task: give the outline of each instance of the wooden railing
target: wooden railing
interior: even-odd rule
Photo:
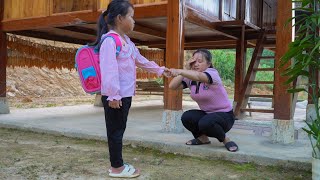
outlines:
[[[198,10],[198,11],[221,21],[245,20],[250,23],[256,26],[261,27],[273,26],[275,23],[276,12],[276,8],[275,3],[271,0],[209,0],[211,1],[205,0],[196,0],[198,1],[190,0],[186,0],[186,5],[194,9]]]

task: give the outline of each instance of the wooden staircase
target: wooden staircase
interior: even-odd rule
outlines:
[[[239,99],[237,103],[234,111],[236,116],[239,118],[240,115],[244,112],[250,112],[269,113],[274,113],[274,111],[273,107],[267,108],[269,109],[246,108],[248,104],[249,98],[255,97],[256,98],[271,98],[273,103],[274,95],[272,94],[252,94],[251,92],[253,85],[262,84],[267,85],[265,84],[270,84],[274,85],[274,80],[272,81],[255,81],[257,72],[267,71],[271,72],[275,72],[275,68],[260,68],[259,65],[261,60],[267,60],[274,61],[276,57],[272,56],[262,56],[264,48],[268,48],[268,49],[272,48],[272,44],[276,45],[275,44],[275,40],[271,41],[269,40],[271,39],[267,38],[269,32],[263,31],[262,30],[259,38],[256,43],[256,46],[253,53],[243,84],[240,91]],[[269,43],[272,42],[274,43]]]

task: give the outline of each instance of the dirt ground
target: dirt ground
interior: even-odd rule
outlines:
[[[106,142],[101,141],[85,140],[29,132],[9,129],[0,129],[0,179],[100,179],[109,179],[107,171],[109,167],[108,154]],[[165,154],[155,150],[127,146],[124,147],[124,160],[142,169],[142,175],[136,179],[173,180],[178,180],[219,179],[223,180],[228,179],[243,179],[247,180],[252,179],[304,179],[302,180],[311,179],[311,173],[307,172],[280,168],[276,167],[264,167],[251,164],[237,164],[223,161],[194,158],[171,154]]]

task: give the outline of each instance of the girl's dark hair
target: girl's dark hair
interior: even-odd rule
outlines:
[[[133,8],[133,5],[127,0],[112,0],[109,4],[106,11],[103,12],[99,17],[97,24],[97,36],[96,41],[88,45],[95,46],[99,43],[102,36],[102,35],[106,33],[110,30],[108,26],[113,27],[115,26],[115,21],[118,15],[124,16],[127,15],[129,7]]]
[[[198,49],[193,53],[193,57],[196,53],[201,53],[206,60],[208,64],[211,64],[209,68],[213,68],[212,61],[212,55],[210,51],[206,49]]]

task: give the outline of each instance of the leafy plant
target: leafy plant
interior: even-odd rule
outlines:
[[[293,20],[297,21],[292,25],[297,29],[295,38],[294,42],[289,44],[289,49],[286,53],[281,59],[281,67],[283,67],[291,61],[291,65],[285,70],[285,72],[281,75],[289,77],[286,84],[291,84],[300,76],[308,77],[311,82],[304,86],[293,87],[287,91],[293,93],[295,93],[303,91],[309,93],[315,106],[316,117],[310,122],[306,121],[308,128],[302,128],[308,134],[313,150],[313,154],[314,158],[320,159],[320,126],[319,103],[319,88],[316,82],[317,80],[316,75],[320,68],[320,39],[319,35],[320,19],[320,13],[319,8],[320,0],[293,0],[292,2],[297,4],[301,6],[293,9],[296,13],[299,12],[301,13],[290,19],[288,22]],[[312,89],[310,93],[308,90],[309,86]],[[309,73],[308,69],[312,69]]]
[[[228,50],[230,51],[224,50],[212,50],[211,52],[213,55],[213,66],[218,70],[220,77],[224,80],[228,80],[228,79],[234,82],[234,78],[235,74],[234,75],[235,61],[235,51]]]

